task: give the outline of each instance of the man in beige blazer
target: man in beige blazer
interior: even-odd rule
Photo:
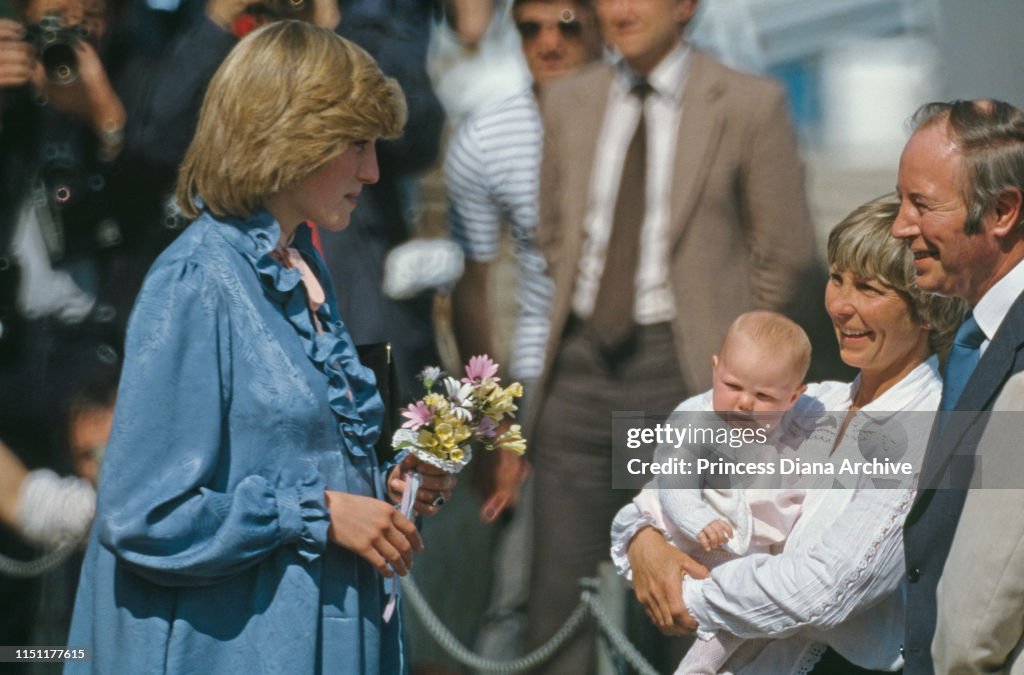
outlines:
[[[605,40],[622,56],[616,64],[598,63],[552,85],[541,97],[545,135],[541,174],[538,237],[555,283],[550,339],[534,417],[531,450],[536,479],[534,578],[529,606],[530,645],[539,645],[562,624],[578,600],[577,577],[593,575],[597,562],[608,558],[610,522],[618,508],[634,494],[611,489],[613,410],[668,412],[683,399],[710,386],[710,359],[732,319],[753,307],[791,311],[801,288],[814,273],[815,243],[805,201],[802,169],[783,91],[775,82],[729,69],[684,42],[682,31],[697,9],[697,0],[595,0]],[[588,673],[594,633],[584,631],[544,672]],[[610,306],[619,325],[607,326]],[[622,166],[644,166],[644,171],[624,171]]]
[[[931,649],[936,673],[1024,673],[1024,660],[1021,656],[1024,633],[1024,454],[1020,452],[1024,412],[1024,373],[1019,373],[1007,381],[993,408],[993,413],[977,446],[978,463],[973,484],[981,488],[969,491],[937,592],[938,612],[937,626]]]

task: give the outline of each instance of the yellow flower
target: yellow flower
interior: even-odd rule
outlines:
[[[434,432],[439,442],[444,443],[449,442],[452,437],[453,430],[451,425],[447,423],[441,423],[436,425]]]
[[[516,411],[517,407],[514,402],[513,397],[509,390],[496,387],[488,396],[486,400],[487,414],[495,419],[500,419],[502,416],[510,414]]]
[[[432,432],[424,430],[420,432],[418,439],[418,446],[433,455],[440,458],[446,458],[447,454],[447,450],[444,443]]]
[[[464,451],[460,448],[456,447],[449,452],[449,457],[452,461],[459,462],[463,462],[465,455]]]
[[[498,437],[495,443],[496,447],[513,452],[520,455],[524,454],[526,449],[526,442],[521,433],[521,425],[513,424],[507,432]]]
[[[449,404],[446,398],[440,394],[436,393],[431,393],[424,397],[423,402],[435,412],[435,414],[443,414],[449,410]]]
[[[460,420],[460,423],[453,426],[453,432],[452,437],[454,442],[460,445],[472,436],[472,430],[465,423]]]

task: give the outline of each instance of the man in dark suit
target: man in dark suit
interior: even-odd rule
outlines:
[[[981,100],[927,104],[915,116],[916,129],[901,156],[898,180],[901,208],[893,227],[894,236],[906,240],[913,253],[918,283],[925,291],[964,298],[972,308],[959,332],[947,364],[940,417],[933,430],[923,465],[919,492],[904,526],[908,598],[904,651],[907,675],[933,673],[931,645],[936,623],[936,590],[962,510],[972,469],[974,451],[985,424],[985,416],[1008,378],[1024,367],[1024,258],[1024,112],[1000,101]]]
[[[545,134],[541,173],[538,236],[555,284],[545,369],[541,379],[531,450],[536,474],[536,533],[529,618],[530,642],[538,645],[563,623],[578,600],[577,577],[592,575],[598,562],[609,557],[611,519],[632,493],[611,490],[613,410],[669,411],[683,399],[710,386],[709,361],[733,318],[752,308],[790,309],[814,262],[814,237],[805,202],[803,174],[782,88],[770,80],[730,70],[684,42],[683,29],[696,12],[697,0],[596,0],[596,10],[606,39],[622,56],[616,64],[598,63],[553,84],[541,97]],[[585,631],[543,672],[591,673],[592,632]]]

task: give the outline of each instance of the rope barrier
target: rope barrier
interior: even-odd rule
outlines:
[[[47,552],[35,560],[19,560],[0,554],[0,575],[22,579],[41,575],[55,568],[64,562],[74,551],[80,542],[75,541],[63,544]]]
[[[431,637],[452,657],[465,666],[484,672],[504,674],[514,674],[534,669],[548,660],[579,630],[588,614],[592,615],[598,627],[607,638],[612,649],[620,655],[641,675],[658,675],[656,671],[629,640],[614,624],[605,611],[596,592],[598,581],[593,578],[580,579],[581,591],[580,602],[560,628],[542,645],[525,656],[510,660],[496,660],[483,657],[471,651],[447,628],[429,605],[410,575],[401,579],[401,585],[406,598]],[[0,574],[15,578],[29,578],[43,574],[60,565],[74,552],[80,542],[71,542],[62,545],[33,560],[18,560],[0,554]]]
[[[616,652],[623,656],[634,669],[642,675],[659,675],[656,671],[622,632],[617,628],[607,614],[596,593],[585,589],[581,594],[581,602],[586,602],[595,619]]]
[[[401,585],[406,598],[431,637],[453,658],[465,666],[484,672],[508,674],[523,672],[537,667],[549,659],[578,631],[588,614],[592,614],[599,628],[604,632],[613,648],[641,675],[658,675],[656,670],[652,667],[622,632],[614,625],[601,604],[596,592],[598,581],[592,578],[581,579],[581,600],[562,626],[547,642],[523,657],[502,661],[485,658],[471,651],[446,627],[427,602],[411,577],[401,577]]]

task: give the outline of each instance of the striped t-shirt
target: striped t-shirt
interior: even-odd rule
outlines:
[[[477,262],[493,262],[498,255],[502,222],[508,223],[514,240],[519,268],[518,285],[519,316],[512,343],[511,376],[521,379],[537,378],[541,374],[549,328],[549,313],[554,285],[546,273],[546,264],[536,245],[539,174],[543,136],[541,118],[533,92],[527,89],[517,95],[473,115],[458,129],[447,150],[445,162],[445,178],[451,206],[450,215],[453,239],[462,246],[468,259]]]

